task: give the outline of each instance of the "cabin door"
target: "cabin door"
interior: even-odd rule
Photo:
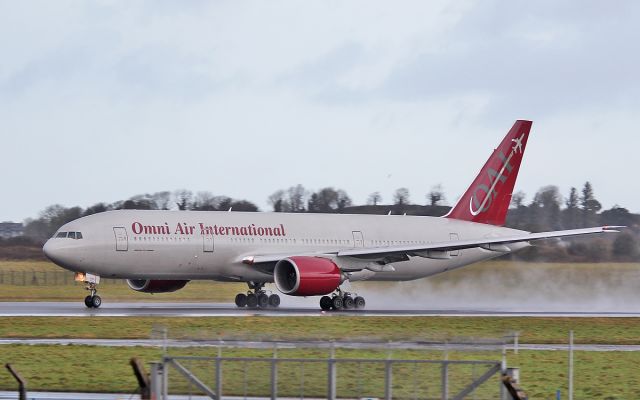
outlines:
[[[354,247],[364,247],[364,242],[363,235],[361,231],[352,231],[354,243]]]
[[[208,233],[203,235],[203,252],[208,253],[210,253],[214,251],[214,240],[213,235],[212,233]]]
[[[126,230],[124,227],[113,227],[116,243],[116,251],[128,251],[128,238]]]

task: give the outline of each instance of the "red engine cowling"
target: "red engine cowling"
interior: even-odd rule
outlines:
[[[287,295],[300,296],[324,295],[333,292],[344,280],[340,269],[334,262],[326,258],[305,256],[295,256],[278,261],[274,270],[274,279],[278,290]]]
[[[178,290],[184,287],[189,281],[187,280],[158,280],[136,279],[131,280],[127,280],[127,283],[130,288],[137,291],[147,293],[164,293],[173,292]]]

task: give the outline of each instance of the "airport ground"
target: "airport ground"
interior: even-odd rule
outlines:
[[[203,318],[159,317],[9,317],[0,318],[0,338],[102,338],[127,339],[150,338],[152,326],[166,326],[173,336],[196,337],[204,332],[209,337],[308,339],[344,339],[349,337],[388,340],[411,339],[441,340],[459,337],[494,338],[519,330],[521,343],[566,343],[569,329],[574,331],[576,344],[640,344],[640,318],[462,317],[333,317],[327,316],[281,317],[244,316]],[[148,362],[160,359],[161,348],[39,345],[3,345],[0,349],[0,363],[12,362],[29,381],[31,390],[52,390],[132,392],[136,385],[128,363],[130,357],[137,356]],[[589,307],[588,297],[599,300],[609,292],[607,308],[635,307],[637,277],[635,264],[591,265],[536,265],[535,272],[517,270],[522,267],[498,263],[469,270],[479,290],[486,290],[487,285],[531,287],[531,291],[517,293],[523,297],[522,304],[549,296],[549,289],[559,296],[562,290],[568,291],[566,298],[576,298],[576,286],[586,287],[583,298],[575,302]],[[575,353],[575,399],[617,399],[640,398],[640,351],[580,351]],[[567,353],[563,351],[539,351],[521,350],[517,355],[509,350],[507,357],[509,365],[520,367],[523,386],[532,398],[552,398],[558,388],[566,394],[567,378]],[[27,286],[1,285],[2,300],[77,301],[84,294],[80,286],[71,284],[64,286]],[[187,286],[184,293],[179,292],[159,299],[169,301],[227,301],[242,286],[210,283],[195,283]],[[429,301],[444,293],[455,289],[457,298],[479,295],[462,284],[470,278],[453,273],[446,281],[429,282],[431,294],[419,299]],[[149,296],[131,291],[123,284],[101,287],[105,301],[150,301]],[[448,351],[449,359],[500,358],[497,353]],[[170,349],[185,354],[212,354],[213,348]],[[7,373],[0,375],[0,389],[15,389],[15,384]],[[507,301],[515,301],[514,288],[507,288],[499,294]],[[10,267],[30,270],[51,267],[12,263]],[[227,354],[256,355],[260,350],[236,349]],[[443,352],[423,352],[424,357],[441,358]],[[376,355],[369,351],[348,356],[371,357]],[[405,292],[416,294],[416,283],[405,283],[411,289]],[[393,357],[402,357],[402,351],[394,351]],[[224,386],[231,389],[235,383],[228,381]],[[564,288],[570,280],[576,284]],[[7,294],[5,287],[16,292]],[[545,294],[537,297],[536,290]]]

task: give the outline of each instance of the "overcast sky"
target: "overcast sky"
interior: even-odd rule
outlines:
[[[618,204],[640,213],[637,172],[640,116],[640,24],[640,2],[570,1],[419,1],[364,1],[121,1],[0,1],[0,129],[2,164],[0,220],[22,221],[52,204],[86,207],[98,202],[112,202],[143,193],[182,188],[251,200],[265,210],[270,193],[300,183],[313,190],[328,186],[345,189],[357,204],[364,204],[369,194],[378,190],[387,202],[396,188],[408,187],[414,203],[426,203],[425,195],[433,185],[442,184],[449,204],[454,203],[516,119],[532,119],[534,124],[516,188],[527,193],[527,203],[541,186],[555,183],[564,195],[589,179],[605,209]]]

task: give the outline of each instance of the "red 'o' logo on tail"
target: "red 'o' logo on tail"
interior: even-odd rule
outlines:
[[[473,216],[477,216],[480,212],[486,212],[490,207],[492,202],[492,198],[489,194],[494,188],[490,188],[484,184],[480,184],[475,188],[470,200],[469,208],[470,212]],[[479,196],[484,193],[482,204],[479,198]]]

